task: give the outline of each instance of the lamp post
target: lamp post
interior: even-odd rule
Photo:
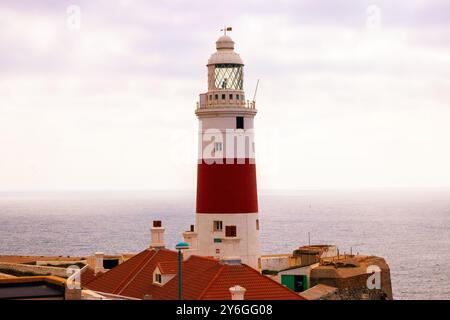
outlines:
[[[185,242],[180,242],[175,246],[176,250],[178,250],[178,300],[182,300],[182,259],[183,261],[182,254],[182,250],[189,249],[189,244]]]

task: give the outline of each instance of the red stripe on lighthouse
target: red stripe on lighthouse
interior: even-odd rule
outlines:
[[[245,159],[245,164],[238,164],[236,158],[233,164],[226,164],[226,159],[224,159],[222,164],[208,164],[203,161],[198,165],[197,180],[197,213],[254,213],[258,212],[257,190],[256,177],[256,168],[254,163],[249,163],[249,159]]]

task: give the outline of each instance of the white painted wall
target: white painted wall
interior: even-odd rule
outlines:
[[[262,257],[261,258],[261,270],[272,270],[277,271],[285,269],[289,267],[289,255],[285,255],[283,256]]]
[[[235,214],[204,214],[196,213],[196,227],[198,231],[198,236],[199,254],[203,256],[213,256],[218,258],[222,258],[226,256],[237,256],[241,258],[242,262],[258,270],[258,260],[260,256],[260,251],[259,230],[256,229],[256,221],[259,215],[257,213]],[[237,230],[237,237],[238,241],[227,241],[220,243],[214,243],[214,238],[225,238],[225,225],[235,225]],[[223,231],[219,232],[213,231],[213,220],[223,221]],[[219,254],[216,253],[216,249],[220,250]],[[227,244],[231,247],[226,248]]]

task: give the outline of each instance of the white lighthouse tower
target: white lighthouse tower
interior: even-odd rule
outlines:
[[[256,114],[255,102],[246,100],[243,84],[243,60],[234,50],[234,42],[226,33],[226,27],[225,34],[216,41],[216,52],[212,54],[207,64],[208,74],[208,91],[200,95],[200,99],[195,112],[199,121],[199,153],[197,177],[196,226],[195,232],[197,254],[231,260],[238,259],[258,270],[260,252],[258,206],[253,134],[253,121]]]

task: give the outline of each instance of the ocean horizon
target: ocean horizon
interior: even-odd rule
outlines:
[[[261,245],[263,253],[289,253],[300,246],[308,244],[308,232],[311,238],[311,244],[336,244],[341,252],[380,256],[385,258],[390,267],[394,299],[450,299],[450,271],[447,267],[450,262],[450,189],[378,189],[373,190],[347,190],[343,191],[321,190],[260,191],[259,198]],[[149,246],[150,238],[149,228],[152,220],[162,220],[165,229],[166,247],[171,248],[182,239],[182,232],[195,222],[195,191],[70,191],[58,192],[43,191],[39,192],[0,192],[0,255],[39,255],[84,256],[100,251],[110,254],[141,251]]]

